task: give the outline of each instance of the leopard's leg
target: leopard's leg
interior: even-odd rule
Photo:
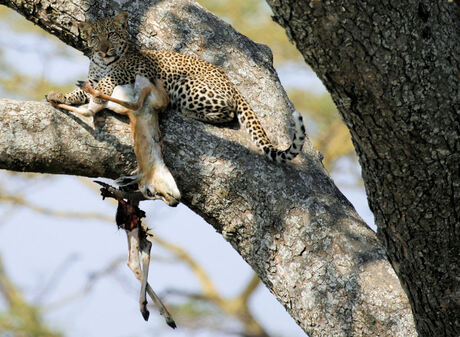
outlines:
[[[85,92],[79,88],[75,88],[72,92],[65,94],[52,91],[45,96],[46,100],[52,104],[60,104],[75,105],[79,105],[87,103],[89,98]]]
[[[179,86],[170,86],[167,88],[174,102],[184,115],[191,118],[214,124],[223,123],[231,121],[235,118],[237,107],[231,88],[225,88],[211,87],[205,80],[190,78],[179,79]]]
[[[88,105],[74,106],[68,104],[77,104],[80,102],[74,101],[67,103],[65,98],[68,95],[50,93],[46,97],[52,106],[56,108],[60,108],[66,110],[88,117],[93,117],[98,112],[106,108],[107,108],[107,98],[110,100],[117,100],[120,105],[120,103],[137,105],[138,103],[141,107],[146,96],[151,92],[147,89],[141,93],[140,101],[134,103],[121,101],[110,97],[110,95],[115,87],[111,78],[107,77],[100,81],[94,90],[89,82],[78,81],[77,84],[78,88],[73,92],[79,92],[83,93],[86,102],[86,96],[90,97]],[[126,108],[119,109],[116,109],[119,114],[125,115],[128,113]],[[105,91],[100,91],[99,87],[104,88]],[[110,91],[110,94],[104,93]]]
[[[67,94],[56,93],[52,92],[44,97],[46,98],[53,107],[62,109],[70,111],[81,115],[87,117],[91,117],[101,110],[105,108],[105,102],[97,103],[90,99],[91,97],[89,94],[79,87],[71,93]],[[84,104],[78,106],[71,105],[69,104]],[[89,98],[89,103],[84,105],[88,100]],[[86,83],[90,86],[89,82],[84,82]]]
[[[181,108],[181,112],[184,116],[198,120],[208,123],[215,124],[219,124],[229,122],[235,119],[235,111],[231,108],[225,107],[211,108],[205,111],[194,109],[190,109],[185,108]]]

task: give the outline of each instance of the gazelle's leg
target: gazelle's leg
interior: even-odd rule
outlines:
[[[143,317],[147,322],[149,315],[147,308],[147,303],[145,295],[146,284],[145,286],[144,281],[147,282],[145,275],[145,271],[143,272],[141,268],[139,257],[140,248],[145,245],[140,241],[139,234],[139,230],[140,229],[136,228],[130,231],[128,229],[127,232],[129,253],[128,262],[127,261],[128,266],[133,272],[138,280],[141,281],[141,289],[139,303],[140,301],[140,309]],[[148,266],[147,268],[147,274],[148,272]],[[143,262],[144,264],[144,257]]]
[[[168,94],[165,89],[163,81],[156,78],[151,89],[152,94],[154,94],[156,98],[154,102],[152,103],[152,107],[160,112],[162,112],[166,109],[169,104],[170,100]]]
[[[50,103],[53,107],[62,109],[70,111],[81,115],[87,117],[91,117],[95,115],[100,109],[96,111],[91,110],[89,106],[90,105],[74,106],[62,103],[56,103],[50,102]]]
[[[135,173],[135,174],[128,176],[122,176],[115,180],[115,183],[119,186],[123,187],[124,186],[128,186],[133,184],[137,184],[140,180],[142,178],[143,174]]]
[[[137,228],[131,231],[127,230],[126,231],[128,242],[128,246],[129,252],[127,264],[128,266],[133,272],[135,276],[138,280],[141,280],[142,273],[141,270],[139,256],[139,246],[140,248],[139,239],[139,231]]]
[[[145,320],[148,320],[149,314],[147,309],[146,288],[148,280],[148,276],[150,261],[151,242],[144,237],[140,238],[140,248],[142,264],[142,274],[140,294],[139,303],[141,312]]]
[[[137,101],[135,102],[124,101],[111,96],[107,95],[103,93],[98,90],[92,88],[90,84],[87,82],[78,81],[77,84],[80,88],[94,97],[99,98],[116,103],[130,110],[134,111],[139,110],[142,106],[145,99],[151,91],[151,87],[144,87],[141,92]]]
[[[151,287],[147,281],[146,288],[146,290],[150,297],[153,301],[159,312],[164,318],[166,322],[170,327],[175,328],[177,327],[175,322],[168,310],[161,300]]]
[[[132,231],[126,231],[127,236],[128,240],[129,256],[127,265],[133,272],[136,278],[142,283],[142,272],[140,267],[139,252],[140,245],[139,238],[139,231],[137,228]],[[160,315],[164,317],[167,324],[172,328],[176,328],[176,324],[174,320],[169,312],[161,300],[155,292],[147,281],[146,286],[146,290],[155,305],[159,311]]]

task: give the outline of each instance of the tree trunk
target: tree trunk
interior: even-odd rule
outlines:
[[[275,14],[275,20],[279,22],[329,90],[351,132],[354,144],[360,160],[368,198],[378,226],[378,235],[409,297],[420,336],[460,336],[460,326],[458,269],[460,220],[460,173],[459,80],[459,17],[454,4],[444,0],[378,1],[322,1],[268,0]]]
[[[308,139],[301,157],[290,164],[280,165],[267,161],[257,150],[244,130],[213,126],[184,118],[174,111],[168,111],[162,121],[165,160],[176,178],[183,195],[183,202],[217,229],[254,269],[266,285],[303,329],[311,336],[416,336],[408,301],[375,235],[358,216],[351,205],[338,190],[327,175]],[[91,4],[85,1],[35,1],[33,5],[27,2],[1,0],[6,4],[81,51],[84,47],[75,27],[78,20],[114,15],[123,9],[131,13],[129,32],[136,37],[139,45],[194,54],[221,67],[251,103],[272,139],[281,147],[287,145],[291,106],[273,68],[271,54],[267,47],[253,43],[192,1],[162,1],[150,6],[145,2],[128,2],[122,9],[117,2],[102,1]],[[127,123],[108,113],[102,114],[103,126],[95,129],[82,119],[55,110],[46,103],[3,100],[0,104],[0,126],[3,131],[0,137],[0,167],[14,170],[98,176],[114,178],[133,169],[135,159],[131,147],[131,140]],[[152,39],[152,31],[158,34]]]

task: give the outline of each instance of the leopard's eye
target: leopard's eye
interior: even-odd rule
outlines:
[[[99,41],[99,39],[97,35],[93,35],[92,37],[91,35],[91,40],[89,41],[93,44],[97,44]]]
[[[114,31],[115,32],[110,32],[108,36],[109,39],[116,39],[120,37],[120,34],[118,32]]]

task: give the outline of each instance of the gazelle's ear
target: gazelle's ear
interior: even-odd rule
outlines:
[[[126,29],[127,27],[129,16],[128,12],[124,11],[123,11],[113,18],[113,21],[123,29]]]
[[[91,23],[87,22],[81,22],[78,26],[78,28],[83,39],[87,39],[90,36],[93,29],[93,25]]]

